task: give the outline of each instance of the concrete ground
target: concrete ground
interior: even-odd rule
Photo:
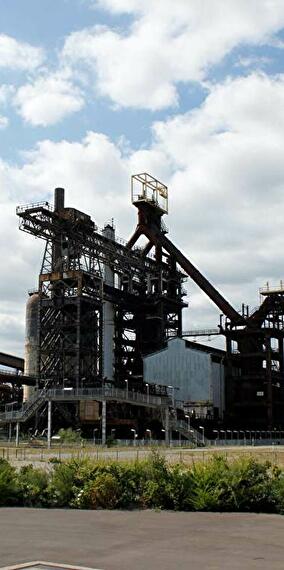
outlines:
[[[284,569],[284,518],[276,515],[158,512],[152,511],[87,511],[3,508],[0,511],[0,567],[38,560],[92,567],[104,570],[190,570],[279,569]]]

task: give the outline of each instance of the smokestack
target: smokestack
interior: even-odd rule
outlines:
[[[58,212],[59,211],[63,209],[64,209],[64,188],[55,188],[54,195],[54,210]]]

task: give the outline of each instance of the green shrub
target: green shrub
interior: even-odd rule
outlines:
[[[53,507],[65,507],[69,505],[74,495],[74,490],[75,476],[76,472],[75,467],[71,462],[63,462],[61,463],[54,464],[54,467],[49,479],[49,484],[47,489],[48,501],[49,505]]]
[[[60,442],[68,444],[71,443],[78,443],[82,442],[82,439],[80,431],[73,431],[71,427],[66,429],[61,428],[58,432],[58,434],[60,437]]]
[[[188,468],[183,464],[169,465],[163,456],[154,451],[147,460],[128,463],[120,462],[97,461],[84,457],[62,462],[52,462],[52,471],[45,471],[29,465],[21,468],[18,473],[6,460],[0,459],[0,505],[16,505],[85,508],[91,509],[104,508],[108,509],[137,507],[181,510],[206,511],[284,512],[284,474],[277,468],[268,463],[262,464],[252,459],[243,459],[230,463],[222,457],[215,457],[206,463],[199,462]]]
[[[274,476],[273,481],[273,496],[277,510],[278,514],[284,514],[284,473],[280,471],[277,467],[273,467]]]
[[[85,508],[96,509],[98,508],[111,509],[115,508],[118,504],[121,490],[120,485],[116,477],[110,473],[102,472],[104,473],[99,473],[93,481],[89,481],[77,494],[72,504],[78,508]]]
[[[0,458],[0,506],[3,506],[17,504],[18,498],[18,488],[17,483],[16,470],[9,464],[7,460]]]
[[[33,465],[22,466],[19,472],[17,478],[19,493],[20,503],[25,506],[36,507],[46,506],[47,502],[47,494],[48,480],[49,478],[47,472],[42,469],[33,468]]]
[[[160,453],[155,450],[153,450],[149,459],[145,463],[144,483],[142,488],[141,499],[141,504],[143,507],[158,508],[171,508],[171,502],[169,496],[168,490],[171,480],[170,470],[169,470],[168,465],[165,459]]]
[[[220,477],[222,477],[224,468],[223,461],[219,462],[217,458],[205,464],[199,463],[193,465],[190,473],[189,492],[186,498],[187,505],[190,510],[199,511],[215,511],[220,509]]]
[[[119,508],[130,508],[141,506],[141,495],[145,484],[146,472],[146,463],[137,461],[135,463],[129,464],[116,464],[116,470],[113,472],[119,481],[121,488],[121,492],[118,504]]]
[[[274,487],[279,475],[271,468],[271,464],[267,462],[263,464],[257,462],[253,459],[243,459],[233,463],[230,467],[228,465],[226,471],[226,476],[221,479],[219,485],[221,491],[220,496],[222,510],[256,512],[276,512],[277,508]]]
[[[166,487],[166,491],[168,496],[168,508],[172,508],[175,510],[192,510],[192,501],[193,479],[191,470],[187,467],[178,464],[172,467],[170,471],[170,478]]]
[[[195,465],[192,470],[192,485],[188,499],[190,505],[193,510],[208,511],[213,511],[272,512],[276,512],[277,508],[275,497],[275,491],[274,486],[277,479],[276,472],[272,472],[270,463],[261,464],[252,459],[241,459],[230,464],[222,457],[216,457],[204,465],[200,463]]]

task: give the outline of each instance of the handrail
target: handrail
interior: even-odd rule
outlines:
[[[43,202],[32,203],[24,205],[17,206],[16,210],[16,214],[19,214],[31,209],[44,208],[50,211],[54,211],[54,209],[52,205],[47,201],[41,201]]]
[[[82,397],[104,397],[108,399],[114,398],[129,401],[145,403],[146,404],[161,405],[163,401],[171,402],[171,398],[162,395],[156,396],[151,395],[119,388],[110,387],[89,388],[65,390],[59,389],[48,389],[46,392],[46,399],[59,399],[70,400]]]
[[[96,399],[117,400],[139,404],[147,406],[147,405],[160,407],[164,405],[170,405],[172,401],[170,397],[161,395],[155,396],[138,392],[132,392],[130,390],[103,386],[105,387],[93,388],[73,389],[69,390],[63,389],[44,389],[35,392],[33,396],[26,402],[22,406],[20,410],[7,411],[0,413],[0,421],[23,421],[29,418],[34,411],[45,401],[51,400],[68,401],[91,399]]]
[[[207,440],[204,437],[200,432],[191,426],[186,422],[182,420],[177,420],[173,422],[172,423],[172,429],[183,432],[183,433],[188,435],[189,439],[195,440],[195,442],[201,444],[205,444]]]

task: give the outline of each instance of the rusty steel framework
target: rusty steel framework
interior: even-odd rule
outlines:
[[[226,339],[227,350],[224,362],[226,373],[226,422],[232,426],[264,427],[283,426],[284,397],[283,343],[284,290],[262,291],[264,302],[250,314],[248,308],[239,313],[233,307],[166,236],[167,230],[162,218],[168,211],[168,191],[166,186],[147,173],[132,176],[132,201],[138,210],[138,224],[127,244],[123,244],[110,233],[100,231],[88,215],[64,206],[64,189],[56,189],[54,208],[46,202],[17,208],[17,213],[20,219],[20,229],[46,241],[45,253],[39,278],[38,353],[38,384],[65,385],[76,387],[93,386],[108,379],[116,385],[139,389],[143,387],[142,356],[165,347],[166,339],[174,335],[182,337],[182,309],[187,306],[183,299],[184,295],[183,282],[188,275],[222,312],[219,329]],[[105,379],[104,345],[111,340],[105,338],[104,308],[109,302],[112,327],[113,377]],[[136,247],[141,235],[148,241],[143,247]]]
[[[134,249],[106,236],[104,232],[100,232],[89,216],[72,208],[66,208],[64,204],[64,189],[56,188],[54,207],[47,203],[35,204],[17,208],[17,214],[20,219],[20,229],[46,241],[46,246],[39,278],[38,351],[38,366],[37,375],[39,385],[64,385],[78,388],[95,385],[103,380],[104,372],[104,331],[103,312],[104,302],[112,303],[114,318],[114,333],[113,338],[114,362],[113,381],[116,385],[125,387],[126,380],[130,389],[139,387],[143,382],[142,356],[163,347],[168,337],[181,334],[181,313],[186,304],[182,301],[185,294],[182,286],[185,276],[177,267],[172,257],[162,258],[160,248],[156,247],[156,255],[149,258],[142,249]],[[105,277],[105,267],[110,268],[115,277],[110,283]]]
[[[264,300],[259,307],[250,313],[248,307],[243,307],[243,317],[246,324],[241,327],[227,319],[221,319],[220,331],[226,336],[227,349],[226,394],[227,418],[229,423],[239,426],[243,424],[245,417],[246,425],[250,425],[257,429],[266,426],[270,429],[283,427],[284,423],[284,370],[283,353],[284,331],[284,290],[261,291]]]

